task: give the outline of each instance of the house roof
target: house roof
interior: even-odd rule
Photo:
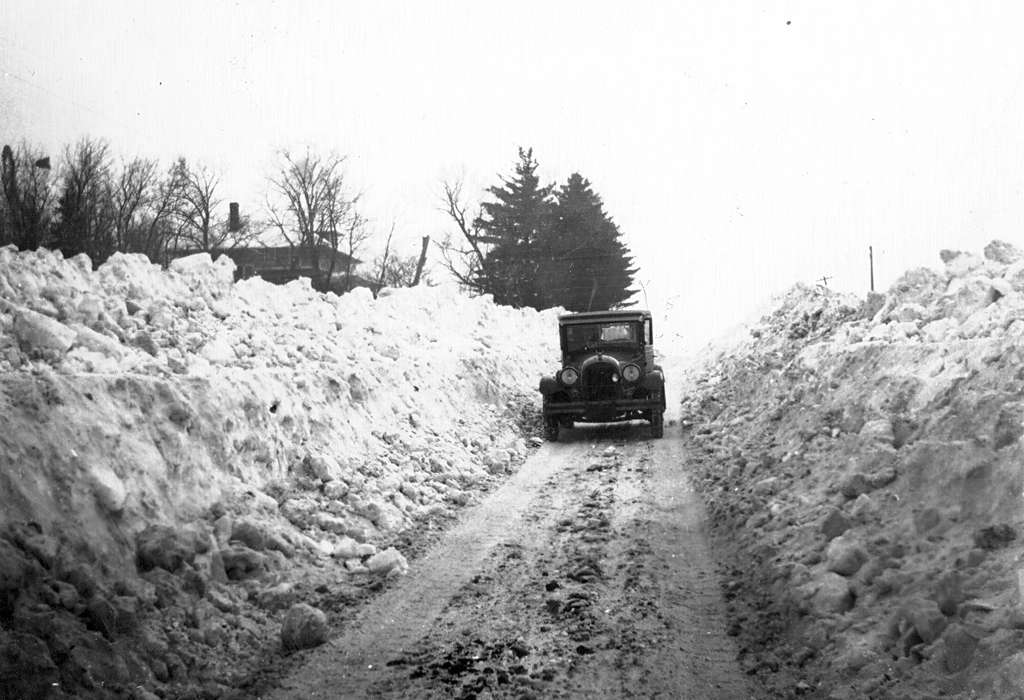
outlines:
[[[307,257],[309,248],[294,246],[259,246],[241,246],[233,248],[215,249],[208,252],[215,258],[223,253],[239,264],[256,264],[263,262],[289,261],[296,256],[301,259]],[[320,256],[333,256],[336,263],[345,264],[350,260],[354,265],[363,262],[343,252],[324,245],[319,245],[316,250]],[[172,257],[183,257],[204,251],[196,249],[181,249],[171,252]]]

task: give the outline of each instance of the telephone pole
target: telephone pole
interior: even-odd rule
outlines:
[[[874,293],[874,281],[873,258],[873,247],[869,245],[869,258],[870,280],[870,291]]]

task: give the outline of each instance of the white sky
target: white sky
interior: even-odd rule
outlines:
[[[28,139],[56,152],[84,134],[107,139],[116,153],[170,159],[180,154],[222,170],[225,196],[256,215],[276,148],[306,146],[348,154],[350,180],[365,193],[363,210],[384,232],[393,220],[405,254],[416,253],[421,234],[441,238],[450,228],[437,209],[441,180],[462,175],[474,197],[514,167],[517,146],[533,146],[544,180],[562,182],[575,170],[590,178],[638,259],[650,306],[695,345],[743,318],[770,294],[828,274],[832,287],[863,293],[868,285],[868,245],[875,246],[876,288],[884,289],[906,268],[937,264],[939,248],[979,250],[993,237],[1024,245],[1023,7],[1013,2],[578,2],[149,2],[4,0],[0,5],[0,142]]]

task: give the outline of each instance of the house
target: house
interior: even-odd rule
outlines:
[[[235,280],[258,276],[269,282],[283,284],[301,277],[309,277],[316,289],[335,288],[344,281],[347,272],[353,273],[360,261],[328,246],[321,245],[314,249],[309,247],[275,246],[241,247],[211,250],[210,254],[215,259],[221,255],[225,255],[232,259],[236,265]],[[184,249],[170,252],[172,258],[184,257],[201,251]],[[330,285],[326,278],[331,273]]]

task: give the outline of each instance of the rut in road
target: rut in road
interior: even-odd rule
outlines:
[[[508,482],[467,513],[439,544],[414,563],[408,577],[395,582],[347,623],[338,637],[316,650],[269,697],[275,698],[404,697],[594,697],[735,698],[753,695],[738,667],[703,526],[703,507],[683,471],[684,456],[678,440],[649,440],[647,428],[630,425],[564,431],[564,442],[543,446]]]

